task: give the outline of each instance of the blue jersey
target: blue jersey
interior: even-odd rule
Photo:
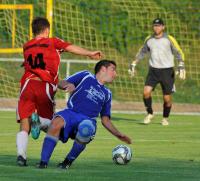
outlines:
[[[95,76],[96,75],[94,75],[87,71],[81,71],[65,79],[68,82],[74,84],[76,88],[75,91],[71,94],[67,103],[67,107],[72,110],[79,113],[83,114],[89,117],[90,118],[96,118],[100,114],[101,117],[106,116],[110,117],[111,113],[111,100],[112,98],[111,91],[103,85],[99,83]]]

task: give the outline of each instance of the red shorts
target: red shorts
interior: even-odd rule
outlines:
[[[17,109],[17,120],[18,122],[22,119],[30,117],[33,112],[37,112],[37,114],[41,117],[49,119],[53,119],[52,118],[54,111],[54,96],[56,91],[56,87],[54,87],[50,84],[42,81],[29,79],[24,84],[21,90]]]

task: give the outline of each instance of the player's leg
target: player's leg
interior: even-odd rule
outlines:
[[[81,154],[86,147],[86,143],[87,145],[94,137],[96,130],[96,121],[92,120],[83,120],[78,126],[78,130],[76,135],[75,140],[72,147],[70,151],[66,157],[64,161],[58,164],[58,167],[64,169],[68,169],[71,165],[74,160]]]
[[[40,130],[47,131],[47,129],[51,122],[52,117],[53,117],[55,103],[54,105],[54,99],[55,91],[51,85],[45,82],[37,81],[35,82],[36,92],[35,90],[36,98],[36,105],[37,113],[33,113],[31,117],[31,134],[34,139],[36,139],[38,138],[40,134]]]
[[[149,68],[149,71],[147,75],[145,84],[144,88],[143,97],[143,101],[147,112],[147,116],[144,118],[144,122],[142,123],[146,124],[149,124],[151,121],[153,117],[152,101],[152,97],[151,94],[154,89],[159,81],[159,79],[158,70],[153,68]]]
[[[150,86],[144,86],[143,98],[144,104],[146,108],[146,110],[148,114],[153,114],[152,103],[152,99],[151,95],[152,91],[153,88]]]
[[[165,126],[169,125],[169,122],[168,117],[169,117],[172,105],[172,94],[175,90],[174,82],[175,78],[174,76],[174,72],[173,68],[170,68],[162,70],[161,77],[161,85],[163,92],[163,118],[161,122],[162,125]]]
[[[30,122],[28,118],[23,118],[25,119],[20,120],[20,130],[17,134],[16,138],[17,152],[17,164],[20,166],[27,166],[26,156],[28,141],[28,137],[30,130]]]
[[[64,161],[58,164],[58,167],[62,169],[67,169],[71,166],[73,162],[81,153],[86,147],[86,143],[80,143],[80,142],[76,140],[75,139],[72,147],[68,155],[64,160]]]
[[[161,122],[162,125],[165,126],[169,125],[168,118],[169,117],[172,105],[172,96],[170,95],[163,95],[164,104],[163,105],[163,118]]]
[[[26,84],[25,82],[25,86],[23,87],[19,98],[17,110],[17,120],[19,124],[20,122],[20,130],[17,134],[16,138],[17,154],[17,164],[20,166],[26,166],[27,158],[27,154],[26,156],[28,141],[28,137],[30,130],[30,119],[29,119],[32,113],[33,112],[35,111],[34,94],[32,91],[31,84],[28,80]]]
[[[154,89],[150,86],[146,86],[144,87],[143,98],[144,104],[147,112],[147,116],[144,118],[144,122],[142,123],[146,124],[149,124],[151,121],[153,117],[152,101],[152,96],[151,98],[152,89]]]
[[[41,154],[41,159],[40,163],[38,167],[41,168],[46,168],[48,164],[49,160],[56,145],[59,139],[60,132],[64,125],[64,121],[62,117],[55,117],[52,121],[49,128],[47,133],[44,139]]]

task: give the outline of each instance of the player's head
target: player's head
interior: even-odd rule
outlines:
[[[105,83],[111,83],[115,78],[117,74],[116,71],[116,65],[115,61],[111,60],[102,60],[98,62],[95,67],[95,74],[97,78],[100,82],[104,84]]]
[[[153,30],[155,34],[155,35],[159,35],[163,33],[165,28],[165,26],[163,20],[161,18],[157,18],[155,19],[154,19],[152,23],[153,25]]]
[[[50,29],[50,24],[48,20],[46,18],[40,17],[36,17],[32,22],[32,31],[35,37],[36,36],[41,34],[45,34],[48,38]]]

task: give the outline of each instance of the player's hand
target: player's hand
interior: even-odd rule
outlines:
[[[128,74],[129,73],[131,77],[134,77],[135,73],[135,69],[136,65],[135,61],[133,62],[132,63],[129,68],[128,70]]]
[[[71,93],[75,90],[75,85],[71,83],[67,83],[63,88],[66,92]]]
[[[127,136],[123,134],[119,134],[121,135],[117,136],[120,140],[128,144],[131,144],[132,142],[131,138],[130,138]]]
[[[185,69],[184,64],[183,62],[180,62],[178,66],[178,70],[176,71],[176,75],[178,75],[181,80],[185,80],[186,78],[186,73]]]
[[[88,56],[89,57],[92,59],[94,59],[98,60],[102,58],[103,56],[102,52],[100,51],[95,51],[91,52]]]

